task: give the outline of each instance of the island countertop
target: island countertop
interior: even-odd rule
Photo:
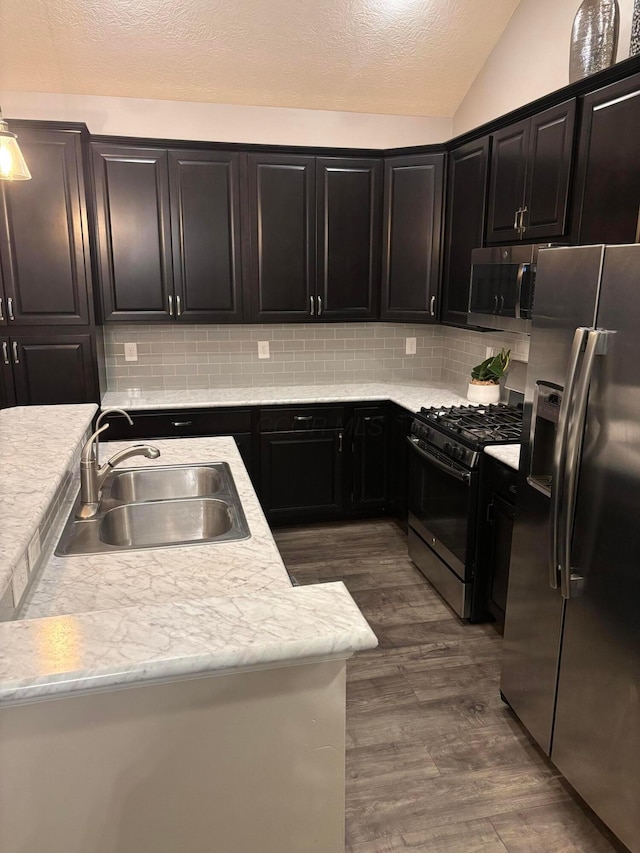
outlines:
[[[162,679],[209,675],[259,666],[288,665],[316,658],[349,657],[353,652],[376,646],[377,640],[342,583],[293,588],[236,446],[232,438],[197,438],[155,442],[162,454],[158,460],[133,459],[124,467],[226,461],[230,466],[251,533],[248,540],[60,558],[52,554],[72,502],[61,510],[38,580],[24,604],[19,620],[0,624],[0,705],[42,700],[97,687],[110,689]],[[128,444],[111,443],[100,445],[103,459]],[[69,454],[73,454],[78,439],[69,435]],[[23,435],[23,451],[28,454],[29,440]]]

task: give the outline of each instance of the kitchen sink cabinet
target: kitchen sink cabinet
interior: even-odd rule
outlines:
[[[355,407],[351,421],[351,458],[352,468],[351,509],[357,513],[363,511],[368,513],[386,510],[389,498],[390,437],[390,413],[388,407]]]
[[[246,288],[251,320],[255,322],[301,322],[372,319],[378,316],[382,161],[377,159],[303,157],[292,155],[250,155],[248,159],[249,189],[248,225],[250,262]]]
[[[429,154],[413,156],[386,158],[385,165],[382,253],[382,284],[381,319],[402,322],[423,322],[434,323],[438,321],[438,304],[445,154]]]
[[[490,138],[484,138],[455,149],[448,156],[447,209],[442,298],[442,322],[458,325],[466,325],[469,302],[469,286],[472,250],[483,245],[487,191],[487,180]]]
[[[583,101],[582,119],[577,164],[575,204],[575,242],[587,245],[601,243],[631,243],[640,241],[640,160],[638,154],[640,150],[640,73],[630,78],[603,88],[586,96]]]
[[[19,143],[32,174],[30,181],[0,182],[0,257],[4,290],[0,283],[0,324],[11,327],[65,325],[88,325],[93,321],[92,307],[91,270],[82,150],[83,131],[76,129],[55,129],[12,121],[11,130],[19,135]]]
[[[14,397],[16,405],[72,404],[98,401],[99,397],[95,367],[94,341],[91,334],[68,334],[49,329],[47,333],[17,335],[1,341],[3,370],[8,375],[9,361],[13,379]]]
[[[486,242],[499,244],[523,239],[533,242],[565,236],[567,230],[570,181],[573,152],[576,106],[576,99],[571,99],[524,120],[499,130],[492,135],[492,150],[489,183],[489,197]]]

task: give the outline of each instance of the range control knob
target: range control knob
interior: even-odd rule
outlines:
[[[453,448],[452,444],[449,442],[445,442],[443,446],[443,449],[445,452],[450,454],[452,452]]]

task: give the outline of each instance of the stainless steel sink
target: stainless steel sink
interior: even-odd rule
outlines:
[[[212,463],[204,465],[162,466],[115,471],[105,480],[97,514],[89,519],[76,519],[76,513],[80,504],[79,498],[74,505],[56,549],[56,555],[65,556],[235,541],[250,537],[250,533],[228,463]]]
[[[181,498],[210,496],[217,493],[224,487],[224,477],[221,471],[211,466],[181,467],[177,466],[135,469],[114,475],[110,485],[110,498],[125,503],[166,500]]]
[[[233,525],[231,507],[226,502],[211,498],[193,498],[189,499],[156,501],[122,505],[107,512],[102,519],[99,530],[99,537],[102,542],[116,547],[143,548],[208,541],[220,538],[229,532]]]

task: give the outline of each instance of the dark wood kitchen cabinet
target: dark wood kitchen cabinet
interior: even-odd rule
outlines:
[[[385,163],[382,253],[382,282],[381,319],[402,322],[438,322],[438,301],[445,154],[431,154],[414,156],[388,158]]]
[[[486,608],[500,626],[504,625],[507,596],[513,529],[514,523],[518,473],[514,470],[496,459],[490,459],[488,475],[489,485],[486,513],[486,523],[480,533],[479,540],[481,552],[478,556],[478,568],[485,576]]]
[[[87,325],[92,322],[91,299],[91,273],[86,200],[82,154],[82,131],[78,129],[51,129],[41,125],[12,122],[11,129],[19,135],[19,142],[32,175],[32,181],[1,182],[0,253],[4,294],[0,284],[0,323],[10,326]]]
[[[351,453],[352,473],[351,506],[354,511],[374,512],[385,510],[389,497],[389,438],[390,416],[388,407],[356,407],[353,412]]]
[[[577,164],[575,205],[576,213],[576,242],[587,245],[601,243],[632,243],[640,240],[640,73],[627,79],[601,89],[584,97]]]
[[[490,143],[488,136],[454,150],[449,153],[448,168],[444,265],[442,289],[442,322],[465,326],[467,319],[472,250],[483,245],[487,191],[487,178]]]
[[[169,154],[169,170],[175,310],[176,319],[190,323],[240,322],[243,318],[241,270],[240,217],[240,154],[214,151],[194,151],[172,150]]]
[[[318,158],[316,164],[317,232],[317,262],[316,317],[328,320],[366,320],[378,317],[380,286],[380,253],[382,186],[382,160],[358,159]]]
[[[250,320],[256,322],[298,322],[310,319],[315,313],[316,273],[316,209],[315,158],[294,155],[249,154],[248,161],[249,217],[248,229],[250,264],[246,279],[246,294],[250,309]]]
[[[175,309],[173,302],[173,274],[169,193],[168,152],[162,149],[92,143],[97,235],[98,264],[104,321],[157,322],[171,320]]]
[[[379,301],[379,256],[382,188],[382,161],[374,159],[305,157],[292,155],[251,155],[248,159],[250,265],[246,288],[251,320],[257,322],[365,320],[377,317]]]
[[[531,242],[560,237],[566,235],[576,109],[576,99],[571,99],[520,122],[501,129],[492,135],[492,145],[486,242],[501,243],[524,239]]]
[[[64,334],[54,332],[12,336],[7,342],[12,371],[16,405],[36,405],[95,402],[99,399],[95,370],[95,357],[91,334]],[[3,362],[6,357],[3,347]]]
[[[0,337],[0,409],[15,405],[15,393],[11,358],[10,341],[8,337]]]

